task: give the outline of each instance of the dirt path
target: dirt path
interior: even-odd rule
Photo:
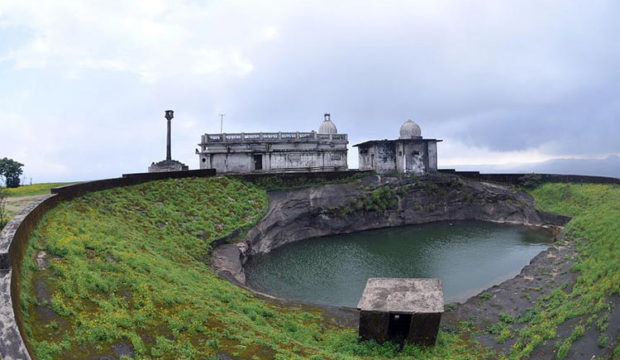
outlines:
[[[6,198],[6,209],[9,219],[16,215],[30,203],[30,202],[38,200],[47,195],[28,195],[30,196],[14,197],[10,197]]]
[[[7,200],[8,203],[14,202],[31,201],[37,200],[45,196],[47,196],[47,194],[43,194],[45,195],[33,195],[18,197],[8,197]]]

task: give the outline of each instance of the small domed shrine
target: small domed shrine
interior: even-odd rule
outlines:
[[[359,170],[373,170],[379,173],[386,173],[395,171],[401,173],[410,173],[421,174],[437,171],[437,143],[443,141],[436,139],[424,139],[421,135],[421,127],[412,120],[407,120],[400,128],[399,138],[394,140],[370,140],[353,146],[358,147],[359,159]]]

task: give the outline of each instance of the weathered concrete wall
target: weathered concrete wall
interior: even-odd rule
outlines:
[[[219,153],[206,155],[202,155],[206,162],[201,162],[201,168],[206,169],[211,168],[216,169],[218,173],[240,173],[263,172],[273,172],[294,170],[305,171],[322,171],[343,170],[347,170],[347,162],[346,151],[283,151],[279,152],[271,151],[267,152]],[[260,169],[256,167],[255,160],[255,156],[261,156],[260,161],[261,164]]]
[[[220,173],[249,173],[253,172],[322,171],[347,170],[347,134],[286,133],[267,133],[245,134],[239,134],[203,135],[198,154],[200,169],[214,168]],[[258,160],[261,166],[257,166]],[[258,156],[263,157],[257,160]]]
[[[57,195],[50,195],[31,203],[7,224],[0,234],[0,354],[4,360],[11,359],[31,359],[31,349],[22,330],[23,321],[19,306],[21,283],[20,275],[23,257],[27,248],[30,235],[44,214],[58,203]]]
[[[404,172],[409,173],[421,174],[425,173],[426,169],[426,160],[427,156],[426,145],[424,142],[406,142],[402,144],[403,148],[403,153],[405,168]]]
[[[396,149],[392,141],[376,141],[372,146],[359,147],[359,170],[373,170],[379,173],[385,173],[395,171],[397,167],[396,160]]]
[[[456,171],[452,169],[439,169],[439,173],[452,174],[471,179],[483,181],[491,181],[519,185],[529,178],[531,178],[536,175],[541,183],[588,183],[611,184],[620,184],[620,178],[594,176],[576,175],[554,174],[519,173],[482,174],[476,171]]]
[[[389,339],[388,333],[389,325],[389,320],[390,314],[385,312],[367,311],[361,311],[359,315],[359,335],[361,339],[365,341],[370,340],[374,340],[379,343],[383,343]]]
[[[358,145],[359,165],[359,170],[373,170],[381,174],[392,172],[422,174],[436,170],[437,166],[437,155],[436,140],[414,139],[384,140],[363,143]]]
[[[436,171],[437,169],[437,143],[435,142],[428,142],[428,171]]]
[[[276,183],[283,187],[293,187],[304,186],[308,184],[315,184],[321,182],[340,180],[349,178],[353,176],[368,175],[373,173],[369,171],[349,170],[343,171],[317,172],[276,173],[263,173],[241,174],[227,174],[227,176],[242,179],[242,180],[252,182],[259,185],[263,184]]]

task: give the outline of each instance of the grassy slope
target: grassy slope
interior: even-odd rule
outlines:
[[[46,216],[34,234],[24,270],[23,306],[29,333],[39,359],[85,358],[87,354],[112,353],[111,345],[123,341],[131,343],[139,358],[207,358],[221,351],[249,359],[291,359],[302,358],[325,359],[357,359],[361,356],[390,357],[396,352],[392,345],[378,346],[373,343],[358,344],[356,330],[340,328],[321,317],[320,313],[284,308],[256,299],[252,294],[215,277],[204,263],[209,243],[241,226],[246,227],[257,221],[266,207],[266,192],[248,184],[224,178],[161,181],[99,192],[62,204]],[[474,358],[471,344],[459,340],[456,335],[440,333],[439,346],[429,350],[408,347],[401,356],[416,354],[425,359]],[[35,287],[43,279],[50,285],[52,317],[36,305]],[[40,249],[53,255],[48,270],[38,270],[34,258]]]
[[[99,192],[65,203],[47,215],[35,234],[27,259],[23,297],[29,331],[40,359],[57,358],[83,358],[85,353],[111,353],[110,344],[120,341],[131,342],[139,358],[205,358],[222,351],[247,359],[292,358],[330,359],[389,358],[396,356],[393,346],[357,342],[355,330],[336,328],[318,314],[282,308],[259,300],[247,292],[216,278],[202,262],[211,241],[227,234],[240,226],[248,226],[257,221],[266,205],[266,194],[256,187],[234,180],[218,178],[170,180]],[[580,279],[570,294],[559,288],[539,304],[537,314],[520,334],[509,358],[522,359],[538,344],[547,339],[557,342],[561,356],[582,330],[578,326],[570,339],[554,339],[556,326],[571,317],[581,316],[597,326],[605,327],[606,299],[610,294],[620,294],[619,243],[620,189],[616,186],[554,184],[538,188],[532,192],[543,209],[576,216],[567,227],[567,238],[580,242]],[[441,332],[438,345],[430,350],[408,347],[395,357],[423,359],[476,359],[482,357],[480,347],[474,343],[463,341],[458,335]],[[44,318],[37,310],[33,284],[42,279],[49,279],[51,296],[50,305],[57,318]],[[33,259],[38,248],[54,255],[48,270],[38,271]]]
[[[520,331],[517,342],[509,354],[509,359],[519,359],[526,358],[536,346],[545,341],[550,341],[556,344],[558,360],[564,358],[568,352],[573,341],[582,336],[588,327],[597,326],[601,332],[608,326],[608,316],[611,309],[609,297],[613,295],[620,295],[620,186],[613,185],[545,184],[531,192],[541,209],[574,217],[565,228],[566,240],[578,242],[578,261],[574,269],[579,275],[577,282],[571,289],[567,287],[555,289],[550,295],[539,302],[535,309],[536,314],[527,327]],[[567,339],[558,339],[556,335],[557,326],[572,318],[580,319]],[[618,340],[599,337],[599,345],[604,346]],[[615,358],[620,358],[620,345],[616,344]]]
[[[73,183],[44,183],[42,184],[25,185],[15,188],[11,188],[7,189],[8,197],[20,197],[25,196],[38,195],[49,194],[51,188],[67,185]]]

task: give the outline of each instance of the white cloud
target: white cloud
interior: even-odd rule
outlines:
[[[154,0],[144,1],[0,0],[0,151],[26,163],[27,170],[76,180],[144,170],[151,161],[161,160],[164,147],[163,109],[172,108],[177,112],[173,127],[173,155],[195,168],[194,148],[201,133],[219,131],[219,113],[226,113],[224,131],[316,130],[323,112],[331,112],[339,128],[357,142],[370,139],[396,137],[401,123],[410,117],[420,123],[424,135],[446,140],[438,146],[441,166],[478,163],[536,162],[557,157],[593,156],[618,152],[620,98],[618,94],[620,48],[616,45],[620,27],[617,1],[521,1],[515,2],[368,0],[254,1],[238,0],[190,1]],[[355,167],[357,155],[355,147],[348,158]]]
[[[115,5],[107,1],[93,2],[76,2],[71,0],[37,1],[18,1],[5,1],[0,8],[0,24],[5,27],[16,26],[28,27],[32,32],[32,37],[2,57],[4,61],[11,61],[17,69],[45,68],[51,71],[62,71],[73,76],[79,76],[80,72],[94,70],[115,71],[135,73],[145,81],[152,82],[177,76],[215,74],[227,76],[245,76],[253,70],[253,64],[246,54],[260,43],[276,38],[278,33],[275,26],[266,24],[262,17],[270,14],[268,3],[255,9],[245,2],[231,5],[224,1],[215,1],[202,5],[176,1],[124,1]]]

